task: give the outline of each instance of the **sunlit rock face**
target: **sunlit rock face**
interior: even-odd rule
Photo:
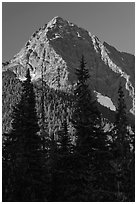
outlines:
[[[20,80],[24,80],[25,78],[26,69],[29,67],[33,82],[41,78],[41,69],[44,64],[44,79],[50,87],[57,89],[60,88],[61,90],[68,91],[76,84],[77,80],[75,72],[76,68],[80,65],[81,56],[84,55],[86,65],[89,70],[90,76],[89,85],[96,95],[99,103],[104,106],[111,109],[111,110],[115,111],[117,106],[117,94],[119,86],[120,80],[122,83],[128,112],[134,115],[134,69],[134,56],[128,53],[120,52],[105,42],[103,43],[94,35],[82,28],[59,17],[55,17],[47,24],[46,24],[33,34],[30,39],[21,50],[18,54],[14,56],[12,60],[5,64],[3,64],[3,69],[4,71],[9,69],[15,73]],[[58,87],[58,83],[60,83],[60,87]],[[45,52],[45,55],[42,54]]]

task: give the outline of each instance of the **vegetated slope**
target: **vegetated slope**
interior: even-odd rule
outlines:
[[[59,130],[64,119],[64,117],[63,112],[65,107],[67,107],[67,120],[69,124],[69,130],[73,138],[73,130],[71,122],[71,118],[73,110],[73,106],[74,98],[72,94],[71,93],[67,93],[63,91],[53,89],[46,85],[46,82],[44,85],[44,90],[45,101],[44,105],[45,109],[45,121],[47,132],[50,132],[51,129],[56,132],[58,130]],[[13,108],[20,100],[21,94],[22,92],[21,81],[17,79],[14,73],[9,71],[5,71],[7,72],[3,72],[3,93],[2,97],[3,101],[3,105],[2,109],[3,113],[3,132],[8,132],[11,130],[12,112]],[[39,124],[41,127],[41,101],[42,91],[41,80],[38,80],[34,82],[34,88],[36,96],[36,104],[37,112],[39,120]],[[98,105],[97,103],[99,109],[106,121],[110,121],[112,124],[114,121],[115,115],[115,111],[112,111],[106,107],[101,105],[99,102]],[[134,119],[133,121],[129,114],[129,120],[133,125]]]
[[[65,92],[61,91],[55,90],[44,84],[44,89],[45,101],[44,105],[45,109],[45,124],[47,124],[47,132],[49,132],[52,128],[52,131],[57,131],[61,126],[61,124],[64,118],[63,117],[63,111],[66,106],[67,108],[68,116],[68,120],[71,118],[72,110],[73,97],[72,94],[66,94]],[[2,107],[3,113],[3,132],[9,132],[11,129],[12,114],[13,108],[20,100],[21,96],[22,90],[21,84],[22,82],[18,80],[13,72],[7,71],[3,73],[3,97],[2,95],[3,103],[3,109]],[[37,113],[39,120],[39,124],[41,128],[41,97],[42,95],[41,80],[37,80],[39,81],[34,82],[34,89],[36,97],[36,105]],[[72,131],[72,127],[70,131],[71,133]]]

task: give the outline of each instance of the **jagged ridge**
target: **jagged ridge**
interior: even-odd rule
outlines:
[[[108,97],[111,101],[114,106],[109,108],[117,107],[117,92],[120,80],[124,83],[125,88],[124,90],[126,99],[127,109],[134,115],[134,89],[133,85],[134,81],[132,72],[134,70],[129,70],[128,67],[130,63],[126,63],[125,56],[114,48],[106,43],[102,43],[98,38],[86,30],[59,17],[55,17],[47,24],[46,24],[32,35],[30,39],[21,50],[8,64],[3,67],[3,71],[9,69],[16,73],[17,77],[23,80],[24,78],[27,67],[28,67],[27,62],[31,65],[31,75],[33,80],[38,80],[41,76],[41,68],[43,61],[43,53],[46,49],[45,66],[44,79],[50,87],[57,89],[58,87],[58,67],[60,72],[60,89],[67,91],[67,90],[71,90],[72,86],[74,86],[77,80],[75,73],[75,69],[79,66],[79,62],[83,53],[91,76],[91,80],[89,82],[90,87],[97,93],[100,93],[102,97]],[[133,60],[130,66],[133,67],[134,65],[134,56],[132,56]],[[117,54],[117,56],[121,55],[121,58],[115,57]],[[127,53],[126,58],[130,57]],[[125,72],[128,70],[128,74]],[[99,97],[100,95],[96,95]]]

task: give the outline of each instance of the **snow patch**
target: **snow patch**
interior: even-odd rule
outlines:
[[[21,76],[17,77],[20,81],[25,81],[27,78],[24,76]]]
[[[115,111],[116,111],[116,107],[114,105],[112,101],[108,96],[104,96],[100,93],[96,91],[93,91],[96,93],[97,97],[97,101],[102,105],[108,108],[110,108],[110,110]]]
[[[131,113],[134,114],[135,114],[135,95],[134,86],[133,88],[132,84],[129,79],[130,79],[130,76],[126,74],[126,73],[122,71],[121,67],[117,66],[110,58],[108,54],[109,53],[110,53],[107,49],[96,36],[92,36],[92,40],[94,47],[94,48],[97,53],[99,52],[98,49],[100,49],[101,54],[101,58],[104,63],[110,67],[110,69],[116,73],[120,74],[120,76],[124,78],[126,81],[126,82],[125,86],[129,93],[129,94],[131,97],[133,101],[133,105],[131,109],[130,110]]]
[[[98,53],[99,53],[97,43],[96,44],[97,39],[96,41],[97,38],[94,34],[93,37],[89,31],[89,36],[91,37],[95,51]]]
[[[82,36],[78,33],[80,32],[77,32],[78,37],[80,37]]]

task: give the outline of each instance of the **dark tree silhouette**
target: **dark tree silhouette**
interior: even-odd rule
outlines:
[[[117,108],[115,121],[112,135],[113,137],[113,149],[112,147],[114,159],[113,161],[113,165],[115,172],[116,181],[117,189],[117,201],[134,201],[134,192],[134,173],[135,169],[134,168],[134,146],[131,141],[135,140],[134,139],[134,134],[131,134],[130,127],[128,123],[127,117],[126,108],[124,97],[124,93],[123,92],[121,82],[119,87],[118,94],[118,106]]]
[[[74,149],[74,145],[73,147],[72,141],[70,137],[70,133],[68,131],[68,126],[67,115],[66,106],[64,109],[64,119],[62,123],[62,126],[59,132],[58,131],[58,135],[59,141],[58,139],[59,144],[58,151],[58,159],[56,165],[58,181],[58,190],[57,188],[58,200],[56,201],[63,201],[65,202],[72,201],[71,198],[71,190],[74,185],[73,186],[74,173],[75,169],[73,169]]]
[[[110,132],[105,131],[102,121],[102,116],[97,107],[96,100],[88,86],[89,74],[83,55],[80,63],[80,67],[76,69],[77,83],[72,94],[64,93],[60,88],[60,68],[58,68],[58,89],[54,90],[47,86],[43,79],[45,66],[45,50],[43,56],[43,62],[41,70],[42,82],[40,80],[34,87],[37,94],[37,110],[39,114],[39,124],[35,106],[35,96],[29,70],[27,70],[26,79],[22,84],[20,100],[13,109],[12,118],[12,130],[8,133],[3,135],[3,156],[2,160],[3,164],[2,168],[3,172],[2,188],[3,201],[12,202],[42,202],[46,201],[59,202],[92,202],[135,201],[135,133],[130,130],[127,118],[126,107],[121,84],[118,91],[118,104],[114,126]],[[71,135],[75,136],[75,141],[73,145],[71,139]],[[29,59],[29,53],[27,57]]]
[[[37,115],[35,107],[35,95],[33,89],[33,85],[31,82],[30,72],[28,68],[26,76],[26,80],[22,83],[23,91],[20,101],[14,108],[12,116],[12,130],[7,136],[3,146],[3,159],[4,167],[7,167],[6,170],[9,173],[7,178],[9,187],[8,186],[3,190],[7,192],[7,196],[4,197],[5,201],[12,201],[16,202],[17,201],[21,202],[29,201],[27,202],[36,201],[43,201],[46,199],[44,193],[43,178],[44,180],[43,173],[43,166],[44,162],[43,158],[43,154],[41,150],[42,145],[42,141],[40,136],[38,135],[39,129]]]
[[[74,91],[75,99],[75,109],[73,114],[72,121],[76,131],[77,142],[76,147],[77,156],[78,156],[79,165],[80,176],[83,180],[81,180],[81,185],[78,184],[79,188],[79,192],[80,196],[83,201],[103,201],[104,195],[99,197],[101,190],[104,192],[109,191],[107,187],[104,183],[109,182],[107,179],[107,173],[110,169],[109,161],[111,157],[108,151],[108,144],[107,135],[104,131],[102,123],[101,115],[96,105],[96,98],[92,95],[87,83],[89,79],[89,74],[88,70],[85,65],[84,59],[83,55],[80,66],[81,67],[76,70],[76,74],[78,79],[78,82],[76,86]],[[86,191],[82,189],[85,187]],[[79,181],[80,183],[80,178]],[[82,197],[83,194],[83,198]]]

